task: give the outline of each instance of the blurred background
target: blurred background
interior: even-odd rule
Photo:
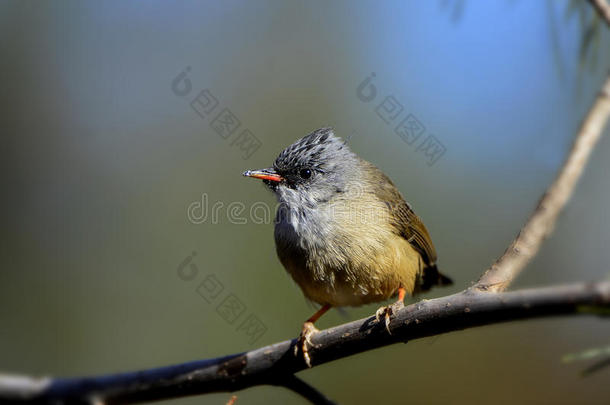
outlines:
[[[0,371],[40,375],[75,376],[134,370],[235,353],[294,337],[314,310],[275,258],[272,221],[251,207],[276,206],[272,196],[261,183],[240,176],[245,169],[267,167],[284,147],[318,127],[333,126],[356,153],[385,170],[425,222],[439,251],[439,266],[457,282],[451,288],[433,290],[425,299],[465,289],[499,256],[521,227],[564,159],[580,123],[610,67],[610,32],[586,1],[419,1],[399,2],[312,2],[258,1],[186,2],[0,1],[1,94],[2,122],[0,269]],[[564,364],[564,355],[610,345],[610,323],[596,317],[548,319],[490,326],[379,349],[299,373],[301,377],[341,403],[487,403],[608,403],[610,367],[584,377],[582,371],[600,359]],[[610,272],[610,214],[610,132],[607,128],[572,200],[559,219],[555,232],[512,288],[607,278]],[[238,404],[306,403],[283,388],[259,387],[238,392]],[[317,325],[324,328],[373,314],[379,305],[328,313]],[[231,396],[223,393],[170,401],[179,404],[221,404]],[[411,132],[402,138],[396,128],[410,114]],[[230,314],[223,305],[229,303],[238,309]],[[256,333],[244,326],[254,322]]]

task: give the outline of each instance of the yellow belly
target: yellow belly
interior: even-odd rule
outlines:
[[[400,286],[410,293],[414,291],[417,277],[421,275],[424,267],[419,254],[404,238],[392,233],[372,232],[365,237],[352,235],[351,239],[342,238],[312,252],[278,246],[278,255],[285,268],[302,290],[306,298],[318,303],[334,306],[357,306],[386,300],[395,294]]]

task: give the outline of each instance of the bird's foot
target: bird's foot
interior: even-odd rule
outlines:
[[[377,310],[375,315],[377,322],[381,322],[382,316],[384,319],[386,331],[391,335],[390,327],[391,318],[395,313],[404,307],[404,302],[401,300],[399,300],[394,303],[390,305],[382,307]]]
[[[303,355],[303,358],[308,368],[311,368],[311,359],[309,353],[309,347],[315,347],[316,345],[311,341],[311,337],[315,334],[319,332],[312,322],[305,322],[301,332],[294,348],[294,355],[297,356],[300,348]]]

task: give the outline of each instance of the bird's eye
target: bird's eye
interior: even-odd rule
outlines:
[[[310,169],[301,169],[299,173],[300,177],[304,179],[307,179],[311,177],[312,173]]]

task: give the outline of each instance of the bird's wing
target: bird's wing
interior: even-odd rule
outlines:
[[[423,223],[404,199],[401,194],[389,178],[379,169],[369,163],[373,170],[370,170],[371,176],[370,180],[376,195],[380,200],[385,202],[390,211],[391,222],[398,234],[406,239],[420,254],[426,265],[433,266],[437,259],[437,254],[428,232]]]
[[[437,259],[437,254],[428,232],[422,221],[420,219],[413,211],[407,203],[403,201],[402,206],[398,208],[398,212],[396,216],[396,220],[394,225],[403,237],[408,240],[411,244],[421,255],[427,265],[434,265]]]

